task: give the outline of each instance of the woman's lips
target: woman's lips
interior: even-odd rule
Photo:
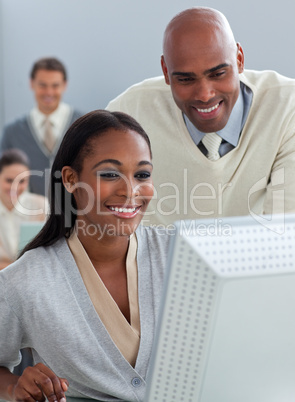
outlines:
[[[122,218],[132,218],[136,216],[140,210],[141,208],[141,206],[108,206],[107,208],[115,215]]]

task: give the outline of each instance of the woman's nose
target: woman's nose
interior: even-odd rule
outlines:
[[[137,197],[140,193],[140,187],[138,183],[133,179],[129,179],[125,176],[122,176],[120,181],[120,185],[117,190],[117,194],[121,196],[125,196],[127,199],[131,199]]]

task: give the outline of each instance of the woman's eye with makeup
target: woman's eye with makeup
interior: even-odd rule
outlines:
[[[136,178],[140,180],[146,180],[150,178],[151,177],[151,173],[146,171],[142,172],[138,172],[135,176],[135,178]]]
[[[108,180],[116,179],[121,176],[120,175],[118,172],[109,171],[107,172],[98,172],[97,175],[98,176],[103,179],[110,179]]]

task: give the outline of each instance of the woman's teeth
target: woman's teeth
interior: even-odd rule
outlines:
[[[135,206],[134,208],[124,208],[112,207],[108,207],[113,211],[118,212],[131,213],[135,211],[136,210]]]

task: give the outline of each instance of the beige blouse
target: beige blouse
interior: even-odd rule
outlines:
[[[24,192],[20,196],[13,209],[9,211],[0,199],[0,260],[7,260],[14,261],[17,257],[19,251],[19,236],[21,223],[31,221],[45,221],[46,214],[48,211],[48,202],[46,198],[40,195]]]
[[[73,255],[90,298],[101,320],[115,344],[127,361],[134,367],[136,362],[140,340],[140,322],[138,298],[137,273],[137,263],[136,259],[137,249],[137,239],[135,234],[131,236],[126,259],[127,283],[130,313],[130,325],[129,323],[108,291],[89,258],[75,231],[74,231],[67,241],[70,249]]]

